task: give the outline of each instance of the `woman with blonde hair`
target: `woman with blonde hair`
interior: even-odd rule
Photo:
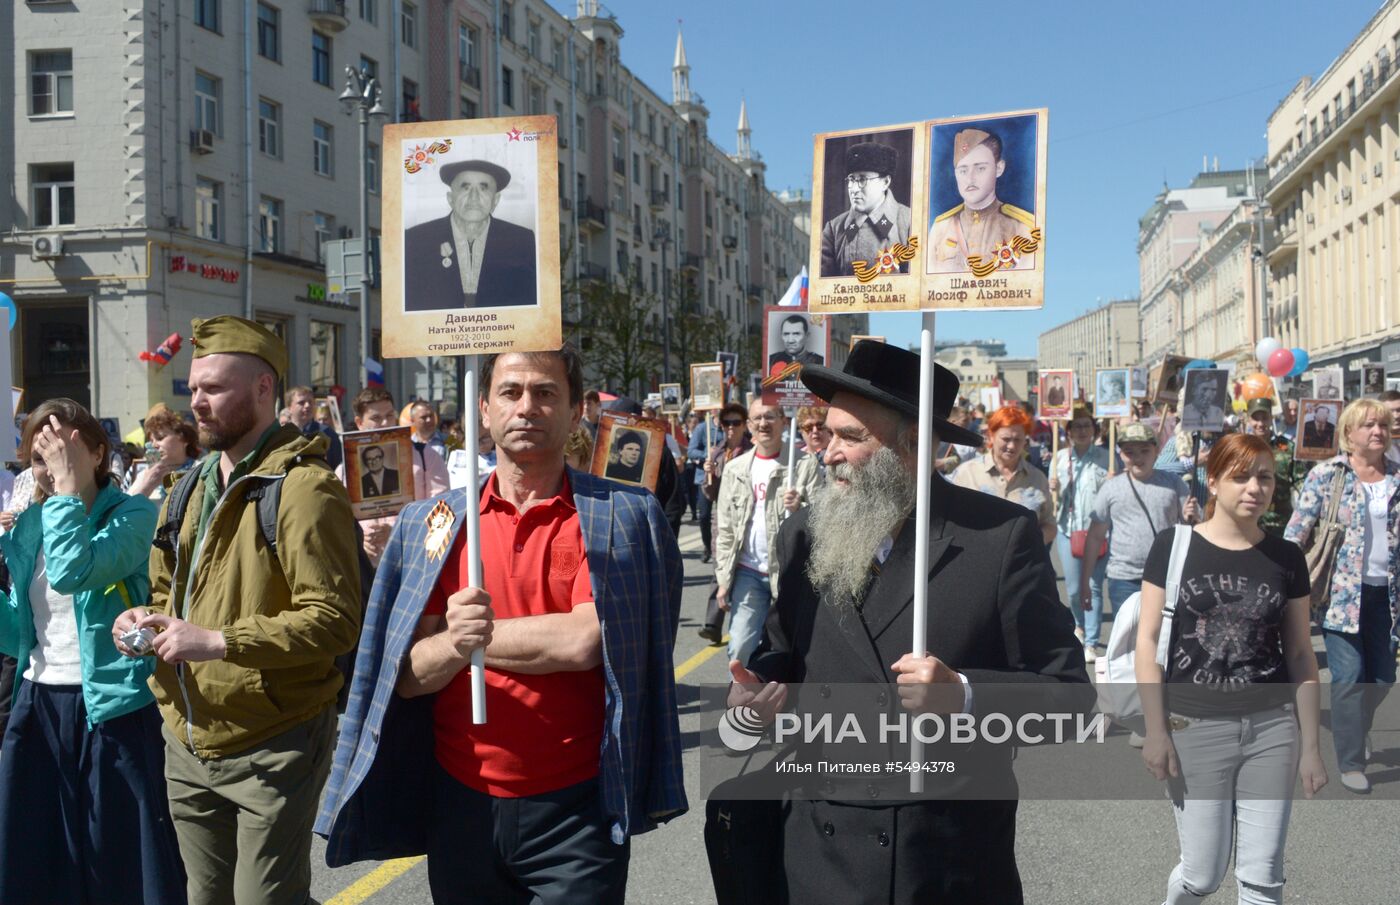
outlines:
[[[1363,772],[1369,756],[1367,738],[1376,707],[1396,678],[1395,624],[1400,600],[1400,582],[1397,578],[1397,551],[1400,547],[1396,503],[1400,496],[1400,465],[1385,456],[1390,446],[1391,413],[1383,402],[1367,398],[1352,402],[1343,412],[1336,427],[1342,452],[1314,468],[1303,483],[1284,537],[1307,548],[1321,521],[1335,508],[1335,523],[1343,529],[1325,595],[1315,587],[1314,597],[1325,604],[1321,625],[1331,679],[1332,733],[1343,787],[1356,794],[1369,794],[1371,784]]]

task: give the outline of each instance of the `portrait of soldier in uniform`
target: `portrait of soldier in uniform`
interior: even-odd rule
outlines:
[[[907,170],[912,164],[893,145],[862,139],[845,147],[844,166],[832,168],[833,144],[844,139],[829,139],[827,143],[828,167],[825,178],[827,184],[843,179],[849,208],[827,221],[822,230],[820,277],[839,277],[855,275],[854,262],[863,261],[873,266],[882,253],[890,250],[896,245],[909,243],[912,227],[912,212],[910,207],[896,198],[892,188],[896,175]],[[908,273],[908,261],[899,264],[897,272]],[[912,143],[912,129],[907,133]],[[835,192],[828,190],[828,198]]]
[[[997,198],[997,182],[1006,172],[1008,161],[1003,157],[1003,139],[993,131],[967,127],[954,135],[952,153],[953,177],[962,202],[937,214],[931,227],[925,257],[928,274],[970,272],[969,255],[978,255],[983,263],[1002,256],[999,269],[1034,269],[1034,254],[1003,255],[1018,235],[1029,241],[1036,224],[1034,214]],[[935,172],[933,179],[946,178]],[[1034,160],[1024,162],[1033,167]]]
[[[812,331],[812,325],[807,315],[796,313],[785,315],[778,326],[778,337],[781,343],[781,349],[769,355],[769,374],[777,373],[793,363],[800,363],[804,365],[824,365],[824,357],[820,351],[814,351],[808,347]],[[769,316],[781,316],[776,312]]]

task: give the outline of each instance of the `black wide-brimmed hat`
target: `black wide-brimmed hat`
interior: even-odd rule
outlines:
[[[495,179],[498,192],[504,190],[511,180],[511,176],[508,170],[501,166],[492,162],[483,160],[456,161],[440,167],[440,177],[443,182],[450,186],[456,175],[465,171],[475,171],[489,174]]]
[[[872,340],[862,340],[856,344],[842,370],[813,365],[804,365],[799,373],[804,386],[829,403],[838,392],[849,392],[916,419],[919,413],[919,386],[920,356],[903,348]],[[941,441],[967,446],[980,447],[983,441],[980,435],[947,421],[958,395],[960,381],[953,372],[935,363],[932,408],[934,430]]]

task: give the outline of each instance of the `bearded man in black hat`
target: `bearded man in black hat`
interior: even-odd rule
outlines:
[[[537,302],[535,237],[532,230],[492,216],[511,178],[509,170],[487,160],[453,161],[441,167],[438,174],[448,188],[446,195],[451,211],[447,216],[407,229],[404,242],[405,311],[448,310],[533,305]]]
[[[833,436],[825,452],[828,486],[809,507],[791,515],[776,539],[779,596],[766,624],[766,639],[745,666],[733,660],[730,702],[772,710],[786,693],[781,683],[866,683],[891,717],[921,713],[988,715],[1008,708],[1007,686],[1054,696],[1081,711],[1092,705],[1093,695],[1069,612],[1060,602],[1052,568],[1034,514],[1017,504],[955,486],[934,474],[929,493],[927,637],[921,649],[912,652],[919,356],[893,346],[864,340],[856,345],[843,371],[820,366],[803,367],[801,380],[830,406],[826,423]],[[783,874],[789,902],[1021,904],[1023,896],[1014,853],[1016,808],[1010,749],[998,745],[980,766],[1012,792],[992,801],[985,795],[904,800],[862,776],[860,787],[791,797],[783,822]],[[950,371],[935,365],[933,410],[934,440],[976,446],[981,438],[947,421],[960,383]]]
[[[893,176],[899,163],[897,151],[893,147],[875,142],[862,142],[849,146],[845,156],[845,188],[850,204],[849,209],[828,221],[822,231],[821,277],[837,277],[854,275],[853,262],[864,261],[873,265],[881,253],[897,244],[908,244],[911,232],[912,215],[910,207],[897,201],[890,190]],[[908,273],[906,261],[899,266],[899,273]]]

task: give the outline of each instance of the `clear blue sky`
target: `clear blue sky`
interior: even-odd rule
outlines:
[[[1266,118],[1299,77],[1318,74],[1341,52],[1380,6],[1379,0],[1331,0],[1314,8],[1259,0],[1151,3],[1013,2],[955,5],[944,2],[848,3],[787,0],[606,0],[623,28],[622,61],[668,100],[677,20],[682,19],[693,88],[707,101],[711,138],[732,152],[741,95],[747,99],[755,149],[765,157],[769,188],[811,187],[812,133],[940,117],[1044,106],[1050,110],[1046,303],[1043,311],[939,314],[940,338],[1001,338],[1012,355],[1034,356],[1039,333],[1111,298],[1137,297],[1136,223],[1165,182],[1173,187],[1185,186],[1200,169],[1203,153],[1229,170],[1264,155]],[[917,341],[918,315],[873,316],[870,331],[901,343]],[[575,12],[572,0],[552,0],[568,16]]]

